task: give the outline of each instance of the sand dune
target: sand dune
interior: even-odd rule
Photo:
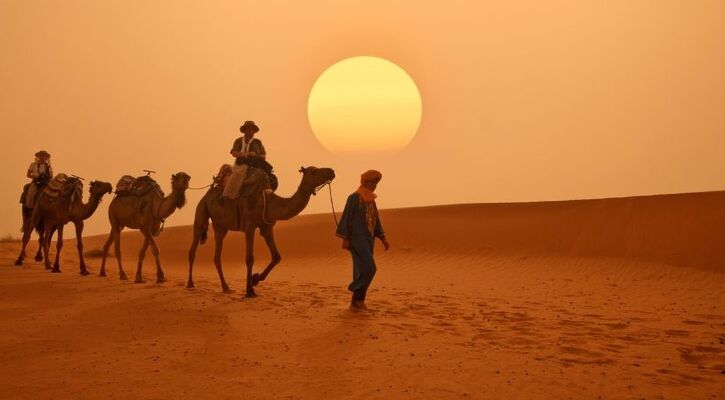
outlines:
[[[557,255],[583,257],[622,257],[723,271],[725,265],[725,192],[700,193],[554,202],[526,203],[478,204],[387,210],[381,212],[387,234],[395,240],[398,251],[420,253],[448,253],[452,256],[529,255]],[[334,234],[334,221],[331,214],[299,216],[291,222],[280,222],[276,230],[278,242],[284,254],[296,257],[330,256],[339,250],[339,242]],[[191,239],[191,226],[167,228],[158,241],[169,260],[185,262]],[[126,256],[134,260],[142,238],[137,233],[126,231],[124,239]],[[226,251],[231,259],[238,260],[243,251],[241,238],[228,240]],[[210,228],[209,244],[199,249],[202,260],[211,258],[213,244],[213,232]],[[106,236],[89,237],[85,247],[100,249]],[[266,254],[263,241],[257,240],[256,251]]]
[[[79,277],[74,242],[66,241],[61,274],[48,274],[34,261],[21,268],[11,266],[19,245],[5,242],[0,249],[0,355],[4,361],[0,378],[0,398],[377,398],[539,398],[716,398],[725,386],[725,245],[725,192],[540,203],[458,205],[382,211],[382,220],[393,247],[388,253],[378,249],[379,272],[368,300],[373,311],[363,315],[347,311],[350,260],[335,237],[332,215],[303,216],[277,225],[277,237],[284,261],[256,291],[261,297],[243,301],[242,235],[228,235],[224,252],[225,274],[235,293],[222,294],[211,260],[213,236],[197,255],[196,290],[184,289],[191,227],[167,227],[158,240],[168,283],[139,285],[117,281],[116,259],[109,259],[109,278]],[[129,276],[135,271],[140,234],[124,233],[123,262]],[[261,240],[256,241],[257,271],[262,269],[269,257]],[[86,237],[86,250],[99,249],[106,237]],[[152,282],[154,264],[149,253],[143,274]],[[100,259],[88,258],[92,270],[97,273]]]

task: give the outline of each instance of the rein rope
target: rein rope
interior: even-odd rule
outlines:
[[[267,193],[266,190],[264,191],[262,191],[263,203],[262,218],[262,222],[267,225],[271,225],[272,223],[266,220],[267,197]]]
[[[191,190],[201,190],[212,187],[213,185],[213,183],[212,183],[205,186],[199,187],[189,187],[186,189]]]
[[[162,232],[164,228],[165,222],[165,218],[161,218],[161,225],[158,231],[154,233],[153,234],[154,237],[158,237]],[[163,202],[164,201],[160,202],[158,207],[157,208],[156,213],[157,217],[160,213],[161,207],[163,203]]]
[[[332,193],[331,185],[331,181],[327,181],[313,190],[312,195],[316,195],[317,192],[326,186],[328,186],[330,198],[330,201],[332,209],[332,214],[336,228],[339,224],[336,215]],[[263,199],[262,222],[265,224],[270,224],[272,223],[266,220],[267,196],[267,192],[263,190],[262,195]]]
[[[328,181],[327,183],[329,191],[331,207],[332,209],[332,216],[333,216],[336,228],[340,225],[337,219],[334,204],[331,186],[331,181]]]
[[[332,214],[335,224],[336,229],[339,225],[336,215],[333,198],[331,184],[332,180],[329,180],[327,181],[321,185],[315,188],[312,194],[316,196],[316,193],[324,188],[324,186],[328,186],[331,206],[332,210]]]

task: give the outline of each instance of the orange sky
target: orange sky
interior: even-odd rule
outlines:
[[[297,186],[299,165],[332,166],[339,174],[334,186],[338,207],[357,184],[359,172],[374,167],[384,172],[378,205],[385,208],[448,203],[565,199],[724,189],[725,183],[725,28],[725,3],[718,1],[517,1],[508,2],[332,1],[207,1],[7,1],[0,2],[0,126],[5,183],[0,190],[0,234],[17,233],[20,223],[18,197],[34,152],[41,148],[52,152],[55,170],[115,183],[122,174],[140,174],[143,168],[159,170],[158,179],[168,191],[170,174],[182,170],[192,175],[192,186],[206,185],[221,163],[231,161],[228,151],[242,121],[253,118],[260,126],[262,139],[281,180],[279,194],[290,194]],[[326,152],[310,131],[306,113],[308,92],[321,72],[338,60],[359,55],[384,57],[405,69],[417,83],[424,101],[420,132],[405,151],[393,156],[342,157]],[[190,205],[170,218],[169,225],[190,224],[200,192],[189,193]],[[87,225],[87,234],[107,232],[107,199]],[[330,211],[326,193],[313,199],[306,212]]]

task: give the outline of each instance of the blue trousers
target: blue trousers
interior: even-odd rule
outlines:
[[[360,300],[364,300],[365,295],[376,273],[376,266],[373,254],[374,244],[373,240],[361,240],[353,238],[350,247],[353,264],[353,280],[347,289],[361,297]]]

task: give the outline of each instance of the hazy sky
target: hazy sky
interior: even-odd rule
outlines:
[[[373,167],[382,170],[379,205],[384,208],[450,203],[551,200],[724,189],[725,185],[725,54],[725,2],[719,1],[238,1],[1,1],[0,6],[0,127],[4,181],[0,194],[0,234],[17,233],[20,224],[18,199],[33,152],[42,148],[52,152],[55,170],[113,183],[123,174],[139,175],[144,168],[157,170],[160,183],[168,191],[170,174],[184,170],[192,176],[192,186],[206,185],[221,163],[232,161],[228,152],[243,120],[254,119],[281,181],[279,194],[290,194],[298,186],[300,165],[330,166],[339,174],[333,186],[338,207],[358,183],[359,172]],[[380,56],[404,68],[417,83],[424,103],[420,130],[407,149],[398,154],[350,158],[331,154],[317,142],[307,122],[307,100],[310,89],[321,72],[339,60],[358,55]],[[169,225],[189,224],[201,192],[189,192],[190,205],[170,218]],[[109,197],[88,224],[87,233],[106,233]],[[312,199],[306,212],[329,212],[327,193]]]

